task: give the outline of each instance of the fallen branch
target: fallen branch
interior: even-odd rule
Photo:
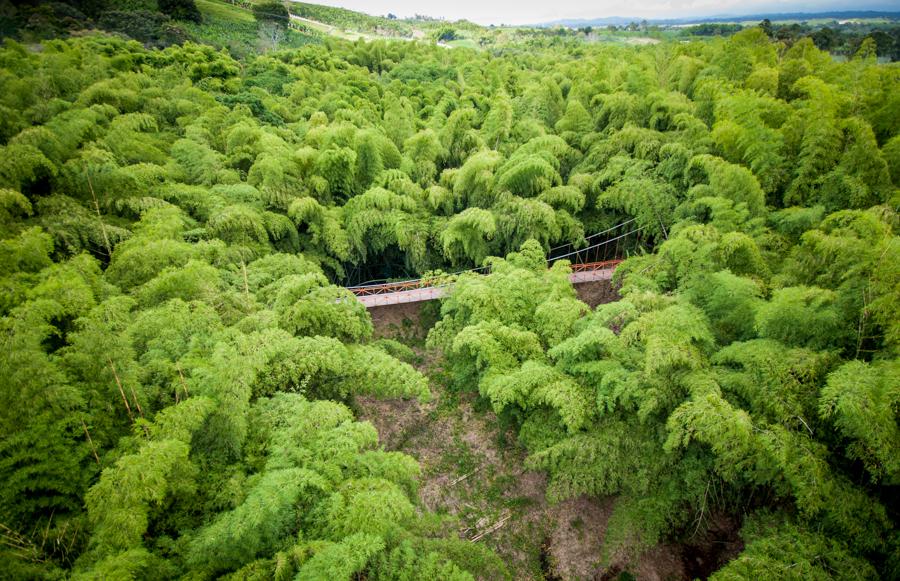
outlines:
[[[493,525],[481,533],[470,539],[470,542],[476,542],[480,540],[484,537],[495,532],[504,526],[507,521],[511,518],[511,514],[508,514],[499,520]]]
[[[483,465],[470,472],[456,479],[449,483],[449,486],[453,486],[463,481],[483,468]]]

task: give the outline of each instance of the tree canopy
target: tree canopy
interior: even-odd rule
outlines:
[[[452,516],[430,513],[418,497],[418,460],[380,445],[376,428],[355,416],[355,397],[430,399],[429,378],[399,357],[403,347],[376,340],[372,316],[346,287],[374,279],[405,279],[460,270],[427,343],[444,360],[450,383],[490,408],[529,453],[525,468],[546,472],[550,502],[579,496],[614,499],[599,561],[710,531],[719,517],[736,521],[744,546],[713,575],[720,579],[896,577],[900,569],[896,487],[900,478],[900,317],[898,68],[877,61],[870,49],[838,62],[806,38],[788,47],[755,26],[726,38],[641,46],[544,42],[493,52],[416,42],[327,40],[278,50],[288,9],[276,1],[251,8],[270,42],[265,53],[236,59],[227,51],[189,41],[158,49],[98,32],[42,42],[39,49],[7,39],[0,50],[0,402],[0,568],[14,578],[469,579],[508,572],[489,549],[453,538]],[[617,244],[616,300],[591,308],[574,292],[566,259],[547,264],[548,251],[584,248],[590,235],[633,224],[634,233]],[[159,9],[192,21],[191,2],[158,2]]]

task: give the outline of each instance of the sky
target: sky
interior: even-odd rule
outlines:
[[[411,16],[417,13],[450,20],[465,19],[482,24],[533,24],[567,18],[595,18],[616,16],[655,19],[704,16],[753,14],[763,12],[812,12],[828,10],[900,10],[900,0],[816,0],[629,0],[503,0],[499,1],[479,0],[306,0],[311,2],[350,9],[376,15],[396,14],[401,17]]]

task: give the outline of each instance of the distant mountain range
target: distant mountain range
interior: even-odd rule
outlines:
[[[645,20],[650,24],[661,25],[677,25],[719,22],[752,21],[761,21],[767,18],[771,21],[827,19],[843,20],[858,19],[885,18],[895,20],[900,20],[900,11],[886,11],[859,10],[855,11],[798,12],[792,13],[764,13],[744,15],[725,15],[701,17],[691,17],[668,19],[649,19],[629,17],[607,17],[587,19],[562,19],[533,25],[537,27],[550,27],[561,26],[575,28],[590,26],[626,25],[632,22],[641,22]]]

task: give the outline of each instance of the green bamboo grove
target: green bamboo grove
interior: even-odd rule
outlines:
[[[401,278],[491,264],[490,274],[461,274],[426,342],[445,359],[454,389],[477,392],[529,452],[525,467],[547,473],[550,502],[577,497],[616,498],[600,560],[683,538],[721,512],[740,518],[743,550],[713,575],[715,579],[888,579],[900,577],[897,488],[900,483],[900,240],[900,67],[878,63],[867,43],[854,58],[839,63],[805,39],[786,48],[753,27],[726,39],[629,47],[598,44],[451,51],[428,43],[336,40],[235,60],[226,52],[188,42],[159,50],[101,33],[28,45],[6,40],[0,55],[0,568],[18,579],[501,579],[511,575],[504,561],[482,545],[457,538],[449,515],[429,513],[418,499],[420,468],[416,458],[382,448],[376,429],[353,414],[354,396],[430,399],[430,388],[407,345],[374,337],[370,314],[343,286],[365,280]],[[546,268],[546,251],[632,219],[641,234],[622,249],[629,256],[614,275],[620,299],[592,309],[577,299],[565,261]]]

